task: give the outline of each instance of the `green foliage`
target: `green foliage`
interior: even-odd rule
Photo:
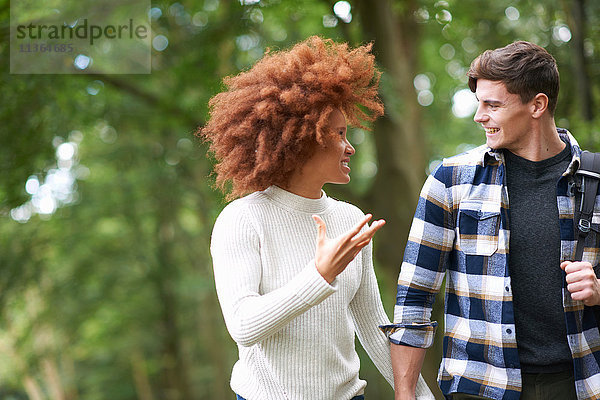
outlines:
[[[51,397],[58,386],[66,399],[224,399],[232,396],[227,381],[236,356],[236,347],[227,334],[215,296],[209,250],[210,234],[215,217],[224,205],[222,194],[212,190],[211,165],[205,146],[194,138],[193,131],[207,119],[209,99],[221,89],[221,78],[249,67],[269,48],[277,51],[315,33],[354,43],[365,42],[359,14],[353,7],[353,20],[349,24],[333,17],[332,2],[309,0],[291,2],[271,0],[244,6],[238,1],[158,1],[151,4],[163,14],[152,22],[153,33],[167,36],[170,45],[163,51],[153,50],[151,75],[12,75],[8,73],[8,0],[0,0],[2,73],[0,77],[0,282],[0,389],[31,395],[36,388]],[[414,16],[421,30],[405,40],[419,40],[417,69],[428,81],[433,101],[424,107],[421,128],[427,148],[410,150],[423,153],[432,161],[484,142],[483,133],[469,117],[459,119],[451,112],[454,93],[467,87],[464,73],[472,59],[484,49],[498,47],[520,38],[546,45],[559,61],[562,79],[557,122],[571,129],[585,149],[600,150],[599,119],[586,120],[582,114],[571,43],[556,39],[558,26],[572,26],[571,2],[498,1],[482,3],[476,0],[446,1],[420,0]],[[41,183],[61,166],[76,178],[69,197],[58,202],[55,212],[36,213],[24,185],[31,175]],[[379,162],[371,134],[352,130],[357,150],[355,176],[346,193],[350,197],[366,196]],[[600,105],[598,56],[600,5],[587,1],[585,49],[593,102]],[[389,397],[391,390],[366,359],[363,374],[370,382],[366,395],[375,398]],[[76,153],[70,161],[56,160],[57,147],[70,142]],[[418,90],[404,99],[387,96],[390,109],[399,109],[416,98]],[[397,0],[389,13],[409,13],[409,2]],[[15,210],[25,203],[32,215],[18,223]],[[390,87],[389,77],[384,75],[381,86]],[[381,234],[406,236],[406,232],[385,232]],[[324,19],[338,24],[326,29]]]

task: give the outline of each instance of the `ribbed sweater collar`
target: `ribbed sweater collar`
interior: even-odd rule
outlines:
[[[312,199],[300,196],[273,185],[268,188],[264,191],[265,195],[275,202],[284,207],[296,211],[317,214],[325,212],[332,204],[324,191],[321,191],[321,197],[318,199]]]

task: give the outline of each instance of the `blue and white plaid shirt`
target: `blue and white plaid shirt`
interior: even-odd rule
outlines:
[[[456,392],[473,394],[496,399],[519,399],[522,384],[516,338],[511,283],[508,268],[509,240],[509,202],[505,179],[505,165],[502,153],[481,146],[466,153],[446,159],[427,179],[421,193],[410,232],[399,279],[394,324],[382,327],[392,343],[424,348],[431,346],[436,323],[429,320],[434,299],[446,275],[445,298],[445,328],[442,360],[437,380],[444,395]],[[600,399],[600,336],[592,308],[584,306],[582,302],[572,300],[565,284],[562,290],[568,342],[572,353],[577,394],[580,399]],[[573,259],[575,250],[574,227],[573,221],[575,198],[569,191],[569,182],[579,164],[580,148],[569,132],[559,128],[560,137],[571,146],[572,162],[557,184],[557,196],[561,244],[561,261]],[[600,195],[596,200],[592,226],[585,243],[584,260],[595,266],[600,262]]]

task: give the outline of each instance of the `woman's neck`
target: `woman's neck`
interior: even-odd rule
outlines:
[[[290,183],[282,187],[283,189],[299,196],[311,199],[317,199],[321,198],[322,192],[322,186],[316,185],[307,185],[300,182],[295,182],[294,184]]]
[[[302,173],[302,169],[293,173],[286,185],[281,187],[284,189],[299,196],[311,199],[319,199],[321,196],[322,188],[324,183],[316,181],[311,174]]]

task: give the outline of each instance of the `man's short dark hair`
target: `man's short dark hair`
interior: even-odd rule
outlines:
[[[555,59],[543,47],[524,41],[518,41],[501,48],[485,51],[473,61],[467,74],[469,87],[472,92],[476,91],[478,78],[494,81],[500,81],[504,83],[509,93],[520,95],[522,103],[527,103],[539,93],[545,93],[549,100],[548,109],[553,116],[556,108],[559,90],[559,74]]]

